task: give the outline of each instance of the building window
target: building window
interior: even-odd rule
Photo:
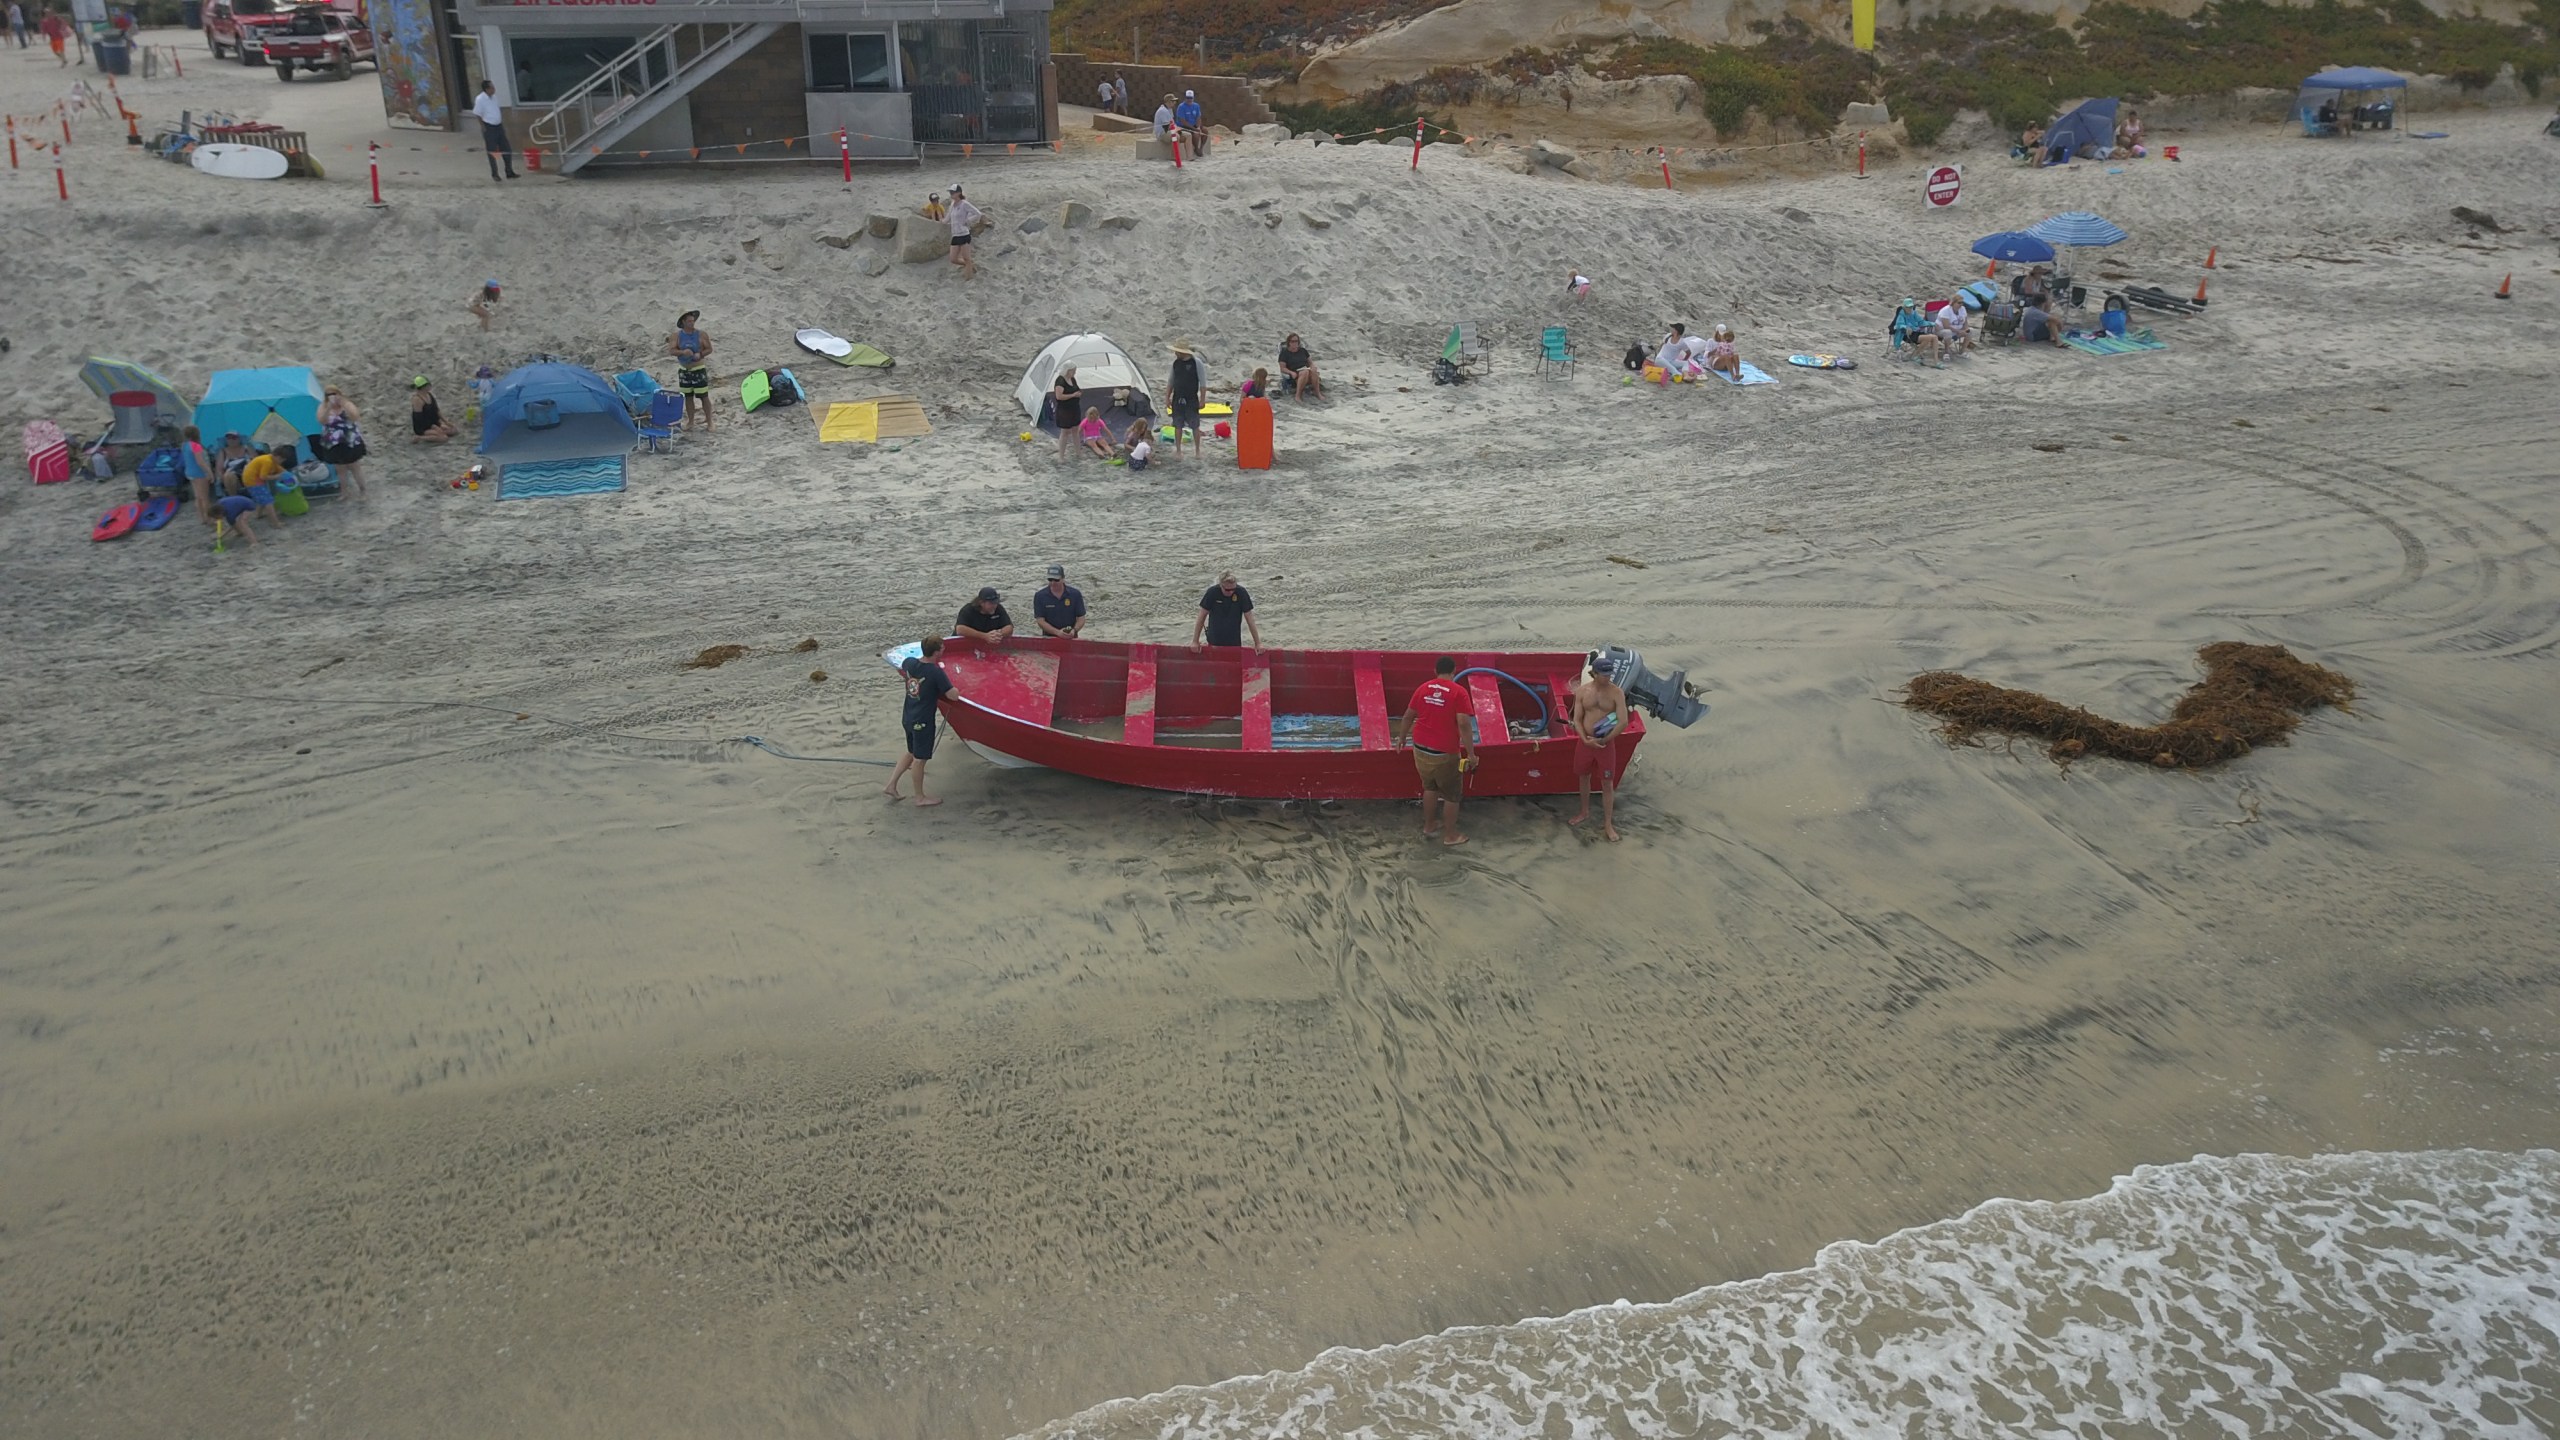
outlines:
[[[883,92],[895,89],[888,37],[885,33],[811,33],[807,35],[808,89],[813,92]]]
[[[630,35],[597,35],[570,37],[509,36],[508,49],[514,69],[515,105],[524,106],[552,103],[629,53],[643,37]],[[663,81],[668,70],[662,48],[648,55],[645,65],[626,71],[616,89],[625,94]]]

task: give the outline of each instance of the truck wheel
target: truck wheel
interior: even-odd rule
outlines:
[[[347,80],[352,78],[352,58],[350,49],[342,48],[335,53],[332,69],[333,77],[339,80]]]
[[[290,62],[284,62],[276,65],[275,67],[279,80],[290,83],[294,77],[294,65]]]
[[[236,57],[243,66],[254,67],[264,63],[263,48],[262,44],[254,51],[245,39],[236,49]]]
[[[208,32],[207,37],[208,48],[211,56],[214,60],[218,61],[224,58],[223,51],[218,40]]]

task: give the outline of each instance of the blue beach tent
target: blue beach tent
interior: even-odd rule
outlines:
[[[2067,163],[2083,148],[2106,149],[2114,144],[2118,102],[2114,97],[2086,101],[2055,121],[2047,131],[2043,163],[2049,165]]]
[[[219,444],[220,437],[232,431],[253,438],[270,415],[290,426],[294,441],[319,432],[323,391],[308,366],[215,371],[203,400],[195,408],[192,421],[211,447]]]
[[[638,440],[637,427],[622,397],[607,378],[581,367],[556,361],[523,365],[500,379],[483,411],[480,452],[499,467],[498,499],[542,498],[619,491],[624,488],[624,461]]]

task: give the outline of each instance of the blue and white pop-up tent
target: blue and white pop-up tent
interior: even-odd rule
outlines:
[[[500,379],[483,411],[480,452],[499,467],[499,500],[614,492],[624,489],[625,461],[638,439],[636,424],[611,382],[595,372],[567,363],[545,362],[523,366]]]

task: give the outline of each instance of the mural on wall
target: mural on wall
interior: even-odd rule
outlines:
[[[372,0],[370,10],[379,56],[378,72],[387,116],[431,128],[451,130],[454,125],[451,78],[448,74],[448,51],[439,22],[439,6],[435,0]]]

